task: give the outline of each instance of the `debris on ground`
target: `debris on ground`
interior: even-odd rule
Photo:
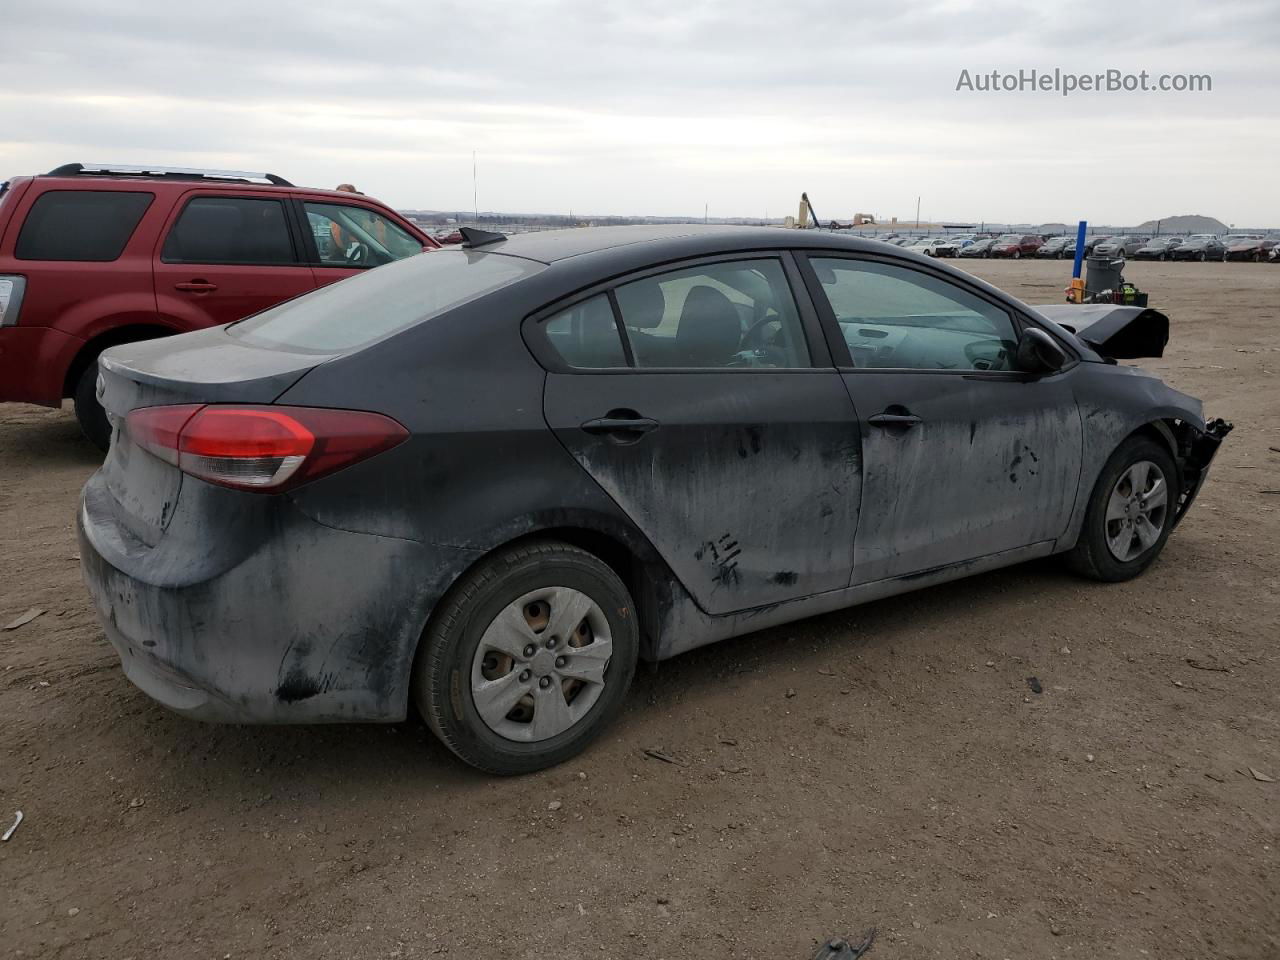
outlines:
[[[646,756],[667,763],[683,767],[688,765],[688,762],[657,749],[652,748],[648,748],[643,751]]]
[[[856,960],[866,954],[873,944],[876,934],[876,928],[872,927],[864,932],[861,939],[856,941],[838,937],[827,940],[814,955],[813,960]]]
[[[1192,668],[1204,671],[1215,672],[1229,673],[1230,669],[1228,667],[1206,664],[1194,658],[1185,658],[1185,662]]]
[[[15,811],[15,819],[13,823],[4,833],[0,838],[0,842],[8,842],[14,834],[23,820],[24,816],[21,810]]]
[[[548,810],[552,812],[559,811],[563,805],[561,801],[557,800],[552,800],[548,805]]]
[[[1256,781],[1268,783],[1272,783],[1276,782],[1272,777],[1252,767],[1248,767],[1249,772]]]
[[[44,608],[32,607],[4,626],[2,630],[9,631],[17,629],[31,622],[46,612]]]
[[[1027,678],[1028,685],[1032,692],[1036,694],[1040,694],[1044,691],[1041,682],[1034,676],[1032,676]]]
[[[796,696],[796,692],[795,688],[787,688],[785,695],[788,698],[793,698]]]

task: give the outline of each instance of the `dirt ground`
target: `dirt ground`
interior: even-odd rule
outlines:
[[[1134,583],[1106,586],[1079,581],[1043,561],[758,634],[682,657],[638,678],[622,721],[578,761],[526,779],[494,780],[461,767],[416,720],[397,726],[250,729],[199,725],[166,713],[127,683],[93,616],[80,578],[72,526],[78,490],[96,463],[69,413],[12,405],[0,409],[0,625],[35,605],[48,612],[0,638],[0,830],[20,808],[27,819],[0,851],[0,957],[112,958],[685,957],[807,958],[825,936],[879,927],[871,958],[1280,957],[1280,783],[1255,779],[1249,768],[1280,782],[1280,452],[1280,270],[1263,264],[1134,264],[1126,271],[1174,320],[1168,356],[1148,365],[1235,424],[1202,496],[1153,569]],[[1059,302],[1068,269],[1060,262],[975,262],[973,271],[1030,302]],[[644,748],[661,748],[684,766],[647,758]]]

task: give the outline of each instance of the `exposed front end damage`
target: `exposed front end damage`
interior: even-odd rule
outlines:
[[[1189,423],[1179,420],[1174,427],[1174,434],[1177,444],[1177,459],[1182,478],[1181,491],[1175,511],[1174,524],[1179,522],[1191,505],[1206,479],[1210,465],[1218,450],[1222,441],[1233,430],[1233,423],[1217,418],[1206,422],[1203,431]]]

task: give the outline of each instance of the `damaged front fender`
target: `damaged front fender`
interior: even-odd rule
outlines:
[[[1233,429],[1233,424],[1220,418],[1206,421],[1203,431],[1188,423],[1181,422],[1176,433],[1178,444],[1178,459],[1182,474],[1181,492],[1175,509],[1174,524],[1178,523],[1188,510],[1204,483],[1211,463],[1217,453],[1222,441]]]

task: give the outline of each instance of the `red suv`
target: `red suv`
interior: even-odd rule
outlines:
[[[989,248],[990,256],[997,257],[1019,259],[1024,256],[1034,255],[1043,242],[1040,237],[1032,235],[1007,234],[996,239]]]
[[[97,357],[107,347],[231,322],[354,273],[438,247],[438,243],[385,205],[361,194],[296,187],[273,174],[140,167],[88,167],[71,163],[44,175],[0,182],[0,401],[20,401],[55,407],[70,396],[86,436],[105,450],[111,429],[95,396]]]

